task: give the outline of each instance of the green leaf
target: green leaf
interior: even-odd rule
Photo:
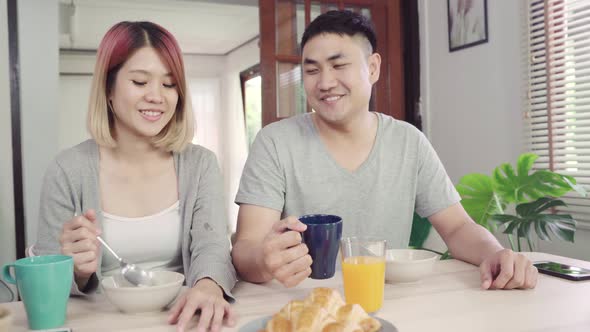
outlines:
[[[515,176],[511,166],[508,164],[503,164],[495,169],[492,177],[495,189],[495,190],[503,199],[505,201],[509,203],[517,201],[516,192],[517,192],[516,188],[518,183]]]
[[[540,214],[537,218],[545,222],[546,223],[551,223],[560,222],[568,224],[569,224],[575,227],[576,223],[572,216],[568,214]]]
[[[497,214],[492,216],[492,219],[505,226],[503,233],[511,235],[516,231],[517,239],[519,242],[521,238],[525,238],[531,249],[533,245],[531,237],[531,231],[533,227],[539,238],[543,240],[550,240],[549,232],[558,238],[565,241],[573,242],[576,229],[576,222],[570,214],[545,214],[541,212],[557,206],[567,206],[562,200],[548,197],[542,197],[532,202],[520,204],[516,206],[517,215]]]
[[[501,223],[505,223],[514,221],[518,221],[520,219],[516,216],[512,215],[498,214],[496,214],[491,216],[491,219],[497,222]]]
[[[561,229],[568,230],[575,232],[577,225],[575,220],[571,219],[561,219],[554,223],[554,224],[561,228]]]
[[[532,214],[535,210],[539,209],[537,208],[552,199],[543,197],[536,200],[535,201],[528,203],[523,203],[516,206],[516,211],[518,215],[522,217],[526,217]]]
[[[528,176],[529,172],[532,168],[534,164],[534,162],[538,159],[538,155],[537,155],[533,153],[525,153],[518,157],[519,158],[517,162],[518,176],[520,177],[524,177]]]
[[[544,198],[544,203],[538,206],[534,209],[533,213],[538,214],[548,209],[555,207],[561,206],[566,207],[567,205],[564,201],[557,199],[551,199],[547,200],[547,198]]]
[[[452,259],[452,257],[449,251],[447,250],[440,258],[440,260],[445,260]]]
[[[414,213],[411,232],[409,243],[410,247],[418,248],[422,248],[431,230],[432,226],[428,219],[420,217],[418,214]]]
[[[557,229],[572,233],[572,240],[573,238],[573,234],[576,230],[576,222],[571,215],[541,215],[539,219],[545,225],[549,228],[551,232],[557,235],[554,231]],[[571,237],[567,234],[566,234],[568,239]]]
[[[557,224],[550,223],[546,226],[548,226],[552,233],[562,240],[569,242],[574,243],[574,238],[575,230],[564,228],[559,227]]]
[[[505,224],[507,225],[507,226],[503,233],[508,234],[513,234],[514,231],[517,226],[518,228],[519,223],[515,221],[515,222]]]
[[[535,201],[528,203],[524,203],[520,204],[516,207],[516,211],[519,216],[523,217],[527,217],[531,215],[536,215],[550,208],[558,206],[567,206],[566,203],[561,200],[547,197],[541,197]]]
[[[493,184],[492,180],[489,176],[482,174],[475,173],[464,176],[459,182],[456,188],[462,198],[462,204],[469,216],[477,223],[488,229],[494,231],[493,226],[488,223],[490,216],[497,213],[502,213],[505,205],[499,198],[497,194],[493,190]]]
[[[533,224],[534,223],[528,222],[522,222],[519,224],[518,231],[518,236],[524,238],[525,238],[530,241],[531,240],[530,235],[530,230]]]
[[[545,224],[537,220],[537,221],[534,222],[535,228],[535,230],[540,239],[547,241],[550,241],[550,238],[546,229],[546,228]]]
[[[535,161],[538,157],[537,155],[528,153],[520,156],[517,162],[517,173],[515,174],[514,170],[510,164],[506,163],[499,166],[494,170],[492,178],[495,192],[499,195],[502,200],[507,203],[523,203],[538,199],[546,196],[555,197],[559,197],[573,189],[585,196],[586,193],[584,189],[576,185],[576,181],[573,177],[559,174],[548,170],[539,170],[531,174],[529,174]]]
[[[569,176],[564,176],[564,181],[568,183],[572,189],[573,188],[580,196],[584,197],[587,197],[587,191],[581,186],[577,184],[575,179]]]

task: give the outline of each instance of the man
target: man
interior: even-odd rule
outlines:
[[[487,230],[473,222],[460,203],[460,198],[432,147],[423,134],[409,124],[379,113],[368,112],[372,87],[379,78],[381,58],[376,51],[376,38],[371,23],[361,15],[346,11],[331,11],[317,17],[307,28],[302,38],[303,80],[308,102],[315,111],[271,124],[260,131],[253,145],[243,173],[236,201],[240,205],[235,246],[232,251],[233,262],[242,279],[252,282],[265,282],[275,278],[288,287],[295,286],[310,275],[311,259],[299,233],[307,227],[296,218],[300,215],[318,213],[335,214],[343,217],[343,236],[376,236],[386,239],[390,247],[407,248],[414,209],[420,216],[426,216],[445,241],[454,257],[480,266],[482,289],[532,288],[536,285],[537,270],[526,257],[503,248]]]

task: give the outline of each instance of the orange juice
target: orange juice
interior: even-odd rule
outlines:
[[[358,303],[367,312],[371,313],[377,311],[382,306],[384,289],[385,261],[384,257],[354,256],[345,258],[342,264],[342,269],[346,302],[350,304]]]

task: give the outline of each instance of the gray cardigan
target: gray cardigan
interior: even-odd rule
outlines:
[[[182,221],[182,258],[186,284],[191,286],[200,279],[209,277],[221,286],[227,297],[232,300],[231,290],[236,283],[236,272],[231,262],[227,223],[222,190],[222,178],[214,153],[200,146],[190,144],[182,152],[173,154],[178,183],[180,216]],[[60,153],[47,169],[41,193],[38,236],[34,249],[36,255],[56,254],[60,252],[59,237],[64,223],[73,217],[74,213],[81,214],[89,209],[96,209],[99,223],[102,223],[98,176],[99,155],[98,146],[94,140],[88,140]],[[93,277],[88,289],[96,289],[97,279]],[[99,257],[99,268],[96,275],[99,279],[101,262]],[[80,294],[74,286],[73,293]]]

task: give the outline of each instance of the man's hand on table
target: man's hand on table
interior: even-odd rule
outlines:
[[[186,331],[186,327],[197,311],[200,310],[200,314],[195,332],[204,332],[209,331],[214,332],[221,331],[222,325],[233,327],[236,322],[233,310],[228,302],[224,299],[222,288],[209,278],[205,278],[198,281],[193,287],[183,294],[170,310],[170,314],[168,320],[169,324],[177,324],[177,331],[181,332]]]
[[[530,289],[535,287],[537,282],[538,274],[537,268],[533,266],[531,261],[526,257],[520,253],[516,253],[508,249],[503,249],[487,257],[481,264],[479,268],[481,280],[483,289]]]

